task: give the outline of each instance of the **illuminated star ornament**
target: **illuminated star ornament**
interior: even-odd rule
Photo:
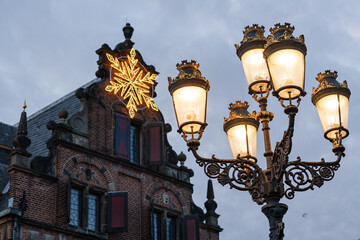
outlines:
[[[158,111],[158,108],[155,104],[153,99],[150,95],[150,90],[153,86],[157,77],[157,74],[151,73],[143,68],[141,66],[136,57],[136,52],[134,48],[131,48],[130,53],[126,58],[119,58],[119,59],[108,53],[106,53],[106,57],[111,64],[110,84],[105,87],[106,92],[111,92],[119,97],[123,101],[125,102],[130,118],[133,118],[138,110],[139,109],[144,107],[151,108],[156,111]]]

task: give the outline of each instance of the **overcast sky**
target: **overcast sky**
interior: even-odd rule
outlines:
[[[360,119],[359,96],[357,92],[360,88],[360,1],[350,1],[266,1],[216,0],[210,1],[97,1],[92,0],[62,1],[12,1],[0,0],[0,121],[11,124],[18,122],[23,102],[26,98],[30,115],[66,94],[95,78],[98,57],[95,52],[105,42],[112,48],[124,40],[122,29],[127,20],[134,28],[133,41],[147,63],[154,65],[159,72],[156,103],[173,130],[169,135],[169,141],[177,152],[187,152],[186,144],[175,130],[177,126],[171,98],[168,89],[167,76],[175,77],[178,73],[175,64],[185,59],[198,61],[203,74],[210,82],[211,87],[208,99],[208,126],[201,141],[200,154],[209,158],[212,154],[222,158],[232,158],[226,134],[222,131],[223,117],[229,115],[228,104],[237,100],[247,100],[250,104],[250,110],[259,111],[258,106],[247,93],[247,86],[242,66],[235,52],[234,44],[241,42],[243,27],[256,23],[263,25],[268,29],[278,22],[289,22],[295,26],[294,36],[304,34],[308,52],[306,59],[306,95],[303,99],[296,119],[291,160],[299,156],[305,161],[334,160],[331,143],[323,138],[323,132],[317,112],[310,100],[313,85],[317,87],[316,74],[327,69],[339,71],[338,80],[347,80],[352,93],[350,100],[349,123],[350,136],[343,141],[347,152],[334,179],[313,191],[297,192],[293,200],[281,200],[290,207],[284,218],[285,226],[285,239],[300,240],[340,240],[360,240],[360,158],[360,149],[356,143],[359,138],[359,127],[356,119]],[[231,189],[214,181],[215,199],[218,203],[219,223],[224,230],[220,235],[223,240],[242,239],[240,240],[268,239],[268,223],[259,206],[252,201],[249,193]],[[270,95],[269,110],[275,113],[275,119],[270,123],[272,146],[280,140],[287,123],[287,118],[277,100]],[[195,201],[202,209],[206,194],[205,189],[207,180],[201,168],[196,166],[190,153],[186,153],[188,158],[185,164],[196,171],[193,179]],[[262,135],[258,132],[258,162],[264,168]]]

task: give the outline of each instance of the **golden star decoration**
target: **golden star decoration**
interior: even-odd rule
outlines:
[[[136,53],[134,47],[130,51],[130,55],[127,55],[127,61],[121,61],[121,62],[110,54],[106,53],[107,58],[111,63],[111,68],[114,69],[114,74],[113,78],[110,78],[110,85],[105,86],[105,90],[109,92],[113,92],[115,94],[119,94],[122,100],[129,99],[126,106],[130,117],[133,118],[138,110],[138,106],[143,104],[143,101],[148,108],[152,108],[153,110],[158,111],[158,109],[154,102],[153,98],[150,95],[150,89],[155,83],[156,77],[157,79],[157,74],[155,74],[148,72],[144,75],[144,71],[138,66],[138,59],[136,59]]]

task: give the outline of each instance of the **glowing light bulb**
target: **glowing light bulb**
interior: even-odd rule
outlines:
[[[186,119],[186,121],[194,121],[196,119],[196,115],[194,111],[192,110],[190,110],[184,113],[184,119]]]
[[[267,66],[265,60],[263,56],[263,53],[264,49],[260,48],[256,49],[253,49],[246,52],[242,55],[241,59],[246,77],[249,86],[251,83],[261,80],[268,80],[270,79]]]
[[[182,124],[190,121],[205,122],[206,97],[206,90],[200,87],[190,86],[177,89],[173,94],[173,98],[176,111],[178,114],[177,118],[179,127]],[[186,132],[197,131],[201,128],[199,124],[187,124],[183,129]],[[193,126],[193,129],[190,127]]]

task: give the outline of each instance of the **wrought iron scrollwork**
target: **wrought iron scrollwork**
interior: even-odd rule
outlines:
[[[289,116],[289,124],[288,128],[284,133],[283,138],[280,143],[277,144],[274,152],[272,165],[273,177],[276,181],[274,182],[279,185],[284,180],[286,185],[288,186],[284,192],[285,198],[292,199],[295,195],[295,191],[305,191],[310,189],[313,190],[314,186],[321,187],[324,183],[324,181],[330,181],[334,176],[336,171],[340,166],[339,162],[344,154],[344,148],[341,144],[341,140],[337,143],[337,147],[333,149],[337,156],[337,160],[333,162],[327,162],[323,159],[319,162],[302,162],[299,156],[296,161],[289,162],[288,157],[291,151],[294,128],[295,116],[297,112],[297,107],[290,105],[284,110]]]
[[[288,159],[288,155],[290,154],[292,146],[292,138],[294,130],[294,128],[295,116],[297,111],[297,107],[293,106],[289,106],[288,109],[290,109],[288,115],[289,113],[289,124],[288,128],[284,133],[283,137],[280,143],[277,143],[277,144],[274,151],[273,158],[272,167],[273,165],[273,173],[275,178],[277,182],[281,181],[282,177],[283,177],[284,171],[287,167]]]
[[[336,153],[337,157],[337,160],[333,162],[327,162],[323,159],[319,162],[302,162],[300,158],[287,164],[287,168],[285,172],[285,183],[289,186],[285,191],[285,197],[289,199],[293,199],[296,191],[305,191],[310,189],[313,190],[314,186],[321,187],[325,181],[329,181],[332,180],[336,172],[340,166],[340,160],[344,155],[343,151],[341,151]]]
[[[220,184],[224,185],[228,185],[232,188],[243,191],[249,191],[250,195],[252,196],[253,200],[259,204],[263,204],[264,201],[263,196],[262,185],[265,180],[265,176],[261,168],[253,161],[249,160],[239,157],[236,159],[218,159],[213,154],[212,158],[204,158],[198,155],[197,151],[193,146],[188,149],[191,150],[196,159],[196,161],[200,167],[203,167],[205,173],[208,177],[213,178],[217,178]]]
[[[338,159],[333,162],[327,162],[323,159],[319,162],[303,162],[299,157],[294,161],[289,161],[289,155],[291,151],[294,128],[295,117],[298,110],[297,106],[290,105],[285,108],[285,112],[289,117],[289,124],[287,130],[285,131],[282,140],[276,146],[272,156],[272,160],[271,171],[267,170],[263,170],[257,165],[256,161],[246,157],[239,156],[235,159],[217,159],[214,155],[210,158],[204,158],[198,155],[197,150],[200,143],[198,139],[192,139],[188,141],[189,151],[192,151],[198,165],[204,169],[205,174],[209,177],[218,179],[219,183],[243,191],[248,191],[255,202],[261,205],[270,198],[276,196],[280,197],[284,195],[289,199],[294,198],[296,191],[305,191],[310,189],[314,190],[314,186],[321,187],[325,181],[330,181],[334,176],[336,171],[340,166],[340,161],[344,154],[345,149],[341,144],[341,138],[338,142],[334,142],[334,146],[333,150]],[[284,182],[286,188],[282,187]]]

